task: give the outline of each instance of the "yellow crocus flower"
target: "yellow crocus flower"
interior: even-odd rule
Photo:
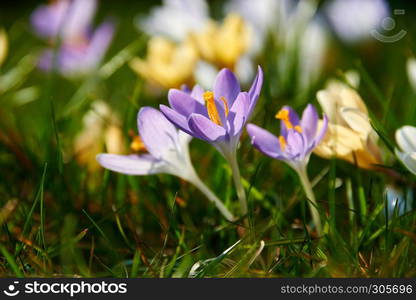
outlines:
[[[106,152],[116,154],[123,154],[125,151],[125,140],[121,128],[119,119],[115,114],[111,112],[111,108],[103,101],[97,101],[92,104],[91,110],[87,112],[83,119],[83,127],[80,133],[76,137],[74,143],[74,152],[76,159],[80,165],[85,165],[91,171],[95,171],[100,167],[96,160],[96,155],[106,150]]]
[[[8,42],[6,32],[2,29],[0,29],[0,66],[1,66],[6,57],[8,49]]]
[[[377,145],[377,135],[372,128],[369,120],[367,108],[359,94],[352,88],[341,82],[333,80],[329,82],[326,89],[322,90],[317,93],[317,98],[324,112],[327,116],[329,121],[327,133],[319,146],[315,148],[314,153],[324,158],[328,159],[334,157],[340,158],[365,169],[371,169],[375,168],[377,164],[381,164],[381,156],[379,147]]]
[[[242,55],[246,53],[249,47],[250,37],[251,33],[249,28],[241,17],[235,14],[229,14],[220,25],[213,21],[209,21],[201,32],[194,32],[190,34],[191,39],[194,43],[199,52],[201,58],[215,65],[220,68],[226,67],[227,68],[233,69]]]
[[[148,46],[146,59],[137,58],[133,58],[130,63],[130,67],[141,76],[152,83],[158,85],[167,89],[172,88],[178,88],[183,84],[193,84],[193,74],[198,58],[197,50],[191,42],[187,40],[179,44],[174,43],[162,37],[157,36],[150,39]]]

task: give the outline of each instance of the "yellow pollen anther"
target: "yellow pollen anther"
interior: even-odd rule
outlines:
[[[289,111],[286,109],[281,109],[275,116],[276,119],[278,119],[282,120],[287,128],[288,129],[293,129],[293,125],[290,120],[289,115]]]
[[[221,118],[220,118],[215,102],[214,93],[211,91],[206,91],[208,92],[204,92],[203,97],[204,98],[208,114],[209,117],[211,121],[218,125],[222,126]]]
[[[227,117],[229,113],[229,109],[226,98],[223,96],[221,96],[220,99],[222,101],[224,105],[225,110],[225,114]]]
[[[303,130],[302,130],[301,126],[297,125],[293,128],[297,131],[297,132],[302,133]]]
[[[283,152],[285,149],[287,144],[286,140],[283,136],[279,136],[279,140],[281,149]]]
[[[214,93],[211,91],[206,91],[205,93],[204,91],[203,97],[206,102],[210,102],[214,101]]]

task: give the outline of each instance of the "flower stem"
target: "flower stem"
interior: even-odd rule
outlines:
[[[297,172],[299,176],[306,196],[309,200],[308,202],[313,222],[314,223],[319,236],[323,235],[322,234],[322,226],[320,217],[319,212],[317,209],[318,206],[316,200],[314,193],[312,189],[312,186],[307,174],[306,167],[307,166],[297,169]]]
[[[242,215],[246,215],[248,213],[248,209],[246,195],[244,188],[241,181],[241,177],[237,160],[236,154],[235,152],[227,157],[231,166],[232,170],[232,174],[238,198],[239,198],[240,206]]]
[[[236,219],[235,218],[225,206],[219,198],[203,183],[199,177],[195,176],[191,182],[212,202],[213,202],[218,209],[222,214],[228,221],[233,221]]]

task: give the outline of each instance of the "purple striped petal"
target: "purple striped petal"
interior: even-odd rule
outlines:
[[[36,9],[32,15],[31,20],[33,26],[36,32],[41,36],[47,38],[54,37],[61,33],[63,40],[74,38],[84,35],[90,25],[96,10],[97,2],[96,0],[62,0],[50,5],[43,5]]]
[[[316,134],[317,126],[319,117],[317,112],[315,108],[312,104],[308,104],[304,111],[303,112],[301,122],[300,120],[300,125],[305,136],[307,140],[308,145],[312,143],[314,141]]]
[[[78,36],[86,32],[91,23],[97,7],[97,0],[72,0],[68,10],[65,15],[64,23],[62,30],[63,38],[70,38]]]
[[[109,21],[103,23],[96,29],[91,37],[84,63],[92,68],[96,67],[102,59],[107,51],[114,35],[115,27],[113,23]]]
[[[247,121],[250,102],[249,96],[247,92],[241,92],[238,96],[230,110],[228,118],[231,124],[229,125],[231,126],[230,135],[235,136],[240,135],[242,130],[244,126]]]
[[[191,97],[195,99],[200,103],[203,105],[205,105],[205,102],[203,98],[204,90],[200,85],[196,84],[193,88],[191,94],[190,92]]]
[[[280,150],[280,146],[279,139],[275,136],[266,130],[259,127],[253,124],[247,124],[247,131],[251,139],[251,143],[259,150],[266,155],[274,158],[278,159],[282,158],[282,154]]]
[[[214,123],[210,120],[204,116],[199,114],[191,114],[188,120],[189,127],[193,133],[192,135],[198,138],[205,140],[209,142],[216,142],[222,139],[227,134],[224,128]]]
[[[203,114],[206,110],[202,104],[186,93],[180,90],[176,89],[170,89],[168,93],[168,97],[169,103],[172,109],[173,109],[180,114],[187,118],[190,114],[195,113]]]
[[[161,112],[162,112],[167,119],[177,127],[183,131],[191,135],[192,135],[191,131],[189,128],[187,118],[169,107],[164,105],[160,105],[159,107]]]
[[[249,113],[249,117],[252,113],[254,109],[261,91],[261,90],[263,83],[263,73],[262,69],[259,65],[258,68],[258,72],[255,78],[249,91],[250,101]]]
[[[227,101],[229,106],[231,106],[236,98],[240,92],[240,85],[238,80],[234,74],[229,69],[223,68],[218,74],[215,80],[214,87],[214,94],[216,99],[220,99],[220,97],[224,97]]]
[[[131,175],[146,175],[159,173],[163,171],[162,167],[161,162],[150,155],[128,155],[106,154],[99,154],[96,158],[99,164],[105,168],[119,173]]]
[[[305,151],[307,148],[305,144],[303,136],[298,132],[294,130],[289,130],[287,136],[287,149],[288,150],[284,151],[294,158],[299,158],[299,157],[304,155],[306,151]]]
[[[31,23],[35,32],[40,36],[45,38],[49,38],[54,37],[58,34],[64,16],[68,8],[69,2],[67,1],[59,1],[51,5],[41,5],[32,13],[31,18]]]

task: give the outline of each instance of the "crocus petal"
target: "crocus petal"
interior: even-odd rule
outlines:
[[[324,137],[319,144],[315,142],[316,146],[313,151],[318,155],[324,158],[329,159],[335,156],[342,158],[352,155],[350,153],[365,149],[364,148],[363,142],[355,132],[347,127],[330,123],[327,126],[327,131]],[[324,121],[319,119],[318,124],[318,130],[322,131],[324,127]]]
[[[312,104],[308,104],[304,111],[303,110],[302,118],[300,122],[301,127],[307,139],[308,143],[308,144],[315,138],[316,134],[317,126],[319,117],[317,112],[315,108]]]
[[[292,125],[295,126],[300,125],[300,123],[298,115],[294,109],[289,106],[283,106],[282,109],[288,110],[289,114],[289,119]],[[281,122],[281,132],[282,136],[286,137],[288,133],[288,130],[284,122],[282,120]]]
[[[189,127],[194,134],[194,136],[209,142],[214,142],[218,141],[225,136],[226,132],[224,128],[214,123],[210,120],[204,116],[199,114],[191,114],[188,120]]]
[[[200,85],[196,84],[193,88],[191,94],[190,92],[191,97],[198,101],[200,103],[204,105],[204,101],[205,102],[203,98],[204,90]]]
[[[172,1],[164,0],[162,6],[158,6],[152,9],[147,17],[139,16],[136,21],[136,26],[151,36],[165,36],[176,41],[182,41],[187,37],[190,32],[202,30],[205,24],[208,19],[209,11],[208,3],[204,0],[176,0]]]
[[[50,5],[39,6],[32,15],[31,21],[35,29],[40,36],[47,37],[55,37],[59,32],[64,39],[70,39],[85,34],[91,22],[93,16],[96,10],[96,0],[75,0],[71,1],[67,0],[62,0]]]
[[[257,102],[258,98],[259,97],[263,82],[263,73],[262,69],[259,65],[258,68],[258,72],[252,84],[249,91],[250,101],[250,105],[248,114],[251,115],[254,109]]]
[[[344,107],[340,109],[340,111],[341,115],[346,123],[348,124],[350,128],[359,133],[363,140],[366,140],[372,131],[373,131],[367,115],[355,108],[350,108]]]
[[[334,99],[334,97],[329,91],[325,90],[322,90],[317,92],[317,99],[321,107],[324,112],[328,117],[331,123],[336,123],[337,107],[337,101],[339,100]]]
[[[328,128],[328,119],[326,115],[324,115],[323,118],[322,124],[319,133],[316,135],[314,143],[314,147],[316,147],[321,141],[324,138]]]
[[[108,169],[119,173],[131,175],[146,175],[160,173],[163,171],[163,163],[150,155],[128,155],[106,154],[99,154],[96,158],[99,164]]]
[[[164,115],[159,111],[150,107],[142,107],[138,114],[138,125],[139,133],[149,153],[158,159],[162,158],[171,149],[175,149],[178,142],[178,132],[172,123],[168,121]]]
[[[78,34],[85,32],[91,23],[93,17],[95,13],[97,5],[97,0],[74,0],[70,1],[70,5],[67,12],[65,12],[64,18],[64,22],[62,30],[62,34],[64,38],[70,38],[75,37],[80,35]]]
[[[395,136],[397,144],[398,144],[402,151],[406,152],[407,153],[416,152],[416,127],[410,126],[404,126],[397,130],[396,131]]]
[[[253,124],[248,124],[246,128],[249,135],[251,139],[251,143],[260,151],[266,155],[275,158],[281,158],[282,156],[280,149],[280,144],[278,138],[266,130],[257,126]]]
[[[302,155],[306,155],[307,149],[305,146],[305,142],[303,136],[298,132],[294,130],[289,130],[287,136],[287,149],[285,152],[289,154],[294,157],[298,158]]]
[[[405,153],[400,151],[397,149],[395,149],[395,153],[396,155],[403,163],[407,168],[410,171],[414,174],[416,175],[416,152]]]
[[[190,129],[188,125],[187,118],[169,107],[164,105],[160,105],[159,107],[161,112],[163,113],[165,117],[177,127],[183,131],[189,134],[192,134]]]
[[[168,98],[171,108],[183,116],[188,117],[192,113],[196,112],[197,113],[203,114],[206,110],[202,104],[186,93],[180,90],[174,89],[170,89],[168,94]]]
[[[32,13],[31,18],[31,23],[34,29],[39,36],[47,38],[53,37],[57,35],[60,29],[62,21],[69,5],[69,1],[59,1],[55,3],[50,5],[41,5]]]
[[[229,106],[231,106],[236,98],[240,92],[240,86],[239,82],[234,73],[229,70],[224,68],[218,74],[215,80],[214,87],[214,92],[215,98],[219,99],[223,96],[227,101]]]
[[[182,149],[180,150],[186,151],[184,150],[188,151],[188,145],[192,139],[192,136],[188,134],[183,131],[179,130],[178,136],[178,140],[180,145]]]
[[[249,94],[246,92],[241,92],[238,96],[230,110],[230,112],[228,118],[229,119],[231,123],[230,125],[232,126],[230,134],[234,136],[236,136],[240,134],[242,130],[242,129],[246,122],[248,117],[248,113],[250,102]]]
[[[86,56],[84,62],[88,67],[93,68],[99,63],[104,56],[110,44],[114,34],[115,27],[112,22],[107,21],[102,24],[95,30],[93,35],[91,38],[90,43],[88,47]]]

